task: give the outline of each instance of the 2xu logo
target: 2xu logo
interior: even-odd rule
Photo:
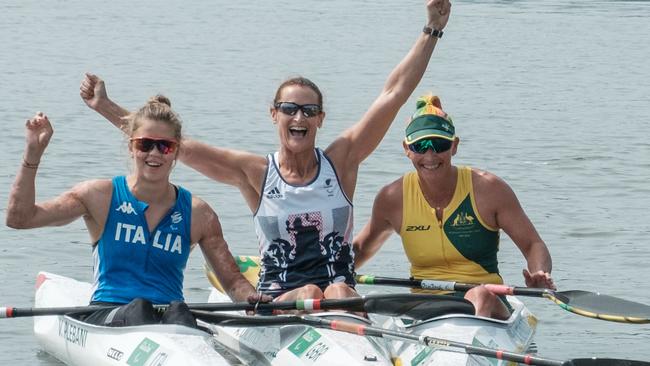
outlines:
[[[117,361],[120,361],[124,354],[124,353],[116,349],[112,348],[110,348],[107,353],[107,357],[108,357]]]
[[[409,225],[406,227],[406,231],[425,231],[429,230],[431,226],[429,225],[426,226],[422,225]]]

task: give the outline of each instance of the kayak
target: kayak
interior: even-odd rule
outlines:
[[[220,365],[243,364],[243,360],[239,358],[225,346],[219,343],[210,332],[184,326],[171,324],[162,324],[122,327],[107,327],[88,324],[68,315],[42,316],[34,317],[34,333],[42,349],[64,363],[70,365],[128,365],[132,366],[145,365],[149,366],[160,365]],[[37,277],[35,299],[35,307],[63,307],[88,305],[92,292],[92,284],[45,272],[40,272]]]
[[[387,340],[298,325],[291,325],[280,327],[245,327],[241,328],[223,327],[198,321],[206,331],[179,325],[160,324],[125,327],[105,327],[85,323],[70,315],[34,316],[34,333],[43,350],[68,365],[140,365],[145,366],[180,365],[311,365],[315,366],[336,365],[346,366],[367,365],[393,365]],[[87,305],[92,293],[92,284],[42,271],[37,277],[35,307],[66,307]],[[368,319],[347,313],[329,312],[318,315],[350,322],[371,325]],[[215,290],[216,296],[210,296],[209,302],[230,302],[230,298]]]
[[[216,341],[222,341],[222,337],[239,340],[240,344],[248,349],[254,349],[264,356],[265,361],[273,365],[310,365],[317,366],[338,365],[342,366],[381,365],[393,365],[390,342],[381,338],[368,337],[326,329],[317,329],[310,326],[292,324],[281,326],[249,327],[216,327],[221,331],[215,334]],[[371,321],[366,318],[349,313],[332,311],[324,313],[314,313],[313,316],[365,325],[372,325]],[[230,302],[230,298],[216,289],[212,289],[208,302]],[[230,312],[242,316],[242,312]]]
[[[376,316],[371,317],[380,327],[470,344],[477,346],[505,350],[518,353],[536,353],[536,346],[533,341],[537,320],[521,301],[514,297],[509,296],[508,300],[515,310],[508,320],[498,320],[490,318],[463,314],[449,314],[422,321],[412,322],[407,319]],[[460,365],[473,366],[481,365],[492,366],[510,365],[509,361],[503,361],[476,355],[468,355],[455,349],[433,348],[394,339],[392,343],[392,351],[396,365],[416,365],[420,366],[433,365],[443,365],[456,366]]]
[[[408,365],[418,366],[433,365],[502,366],[511,364],[507,362],[459,352],[457,348],[432,348],[396,339],[367,337],[330,330],[318,329],[303,325],[288,325],[277,327],[249,327],[241,328],[223,327],[222,333],[263,354],[272,365]],[[372,326],[471,344],[477,346],[506,350],[519,353],[535,353],[535,346],[532,342],[537,321],[524,304],[512,296],[509,301],[515,310],[508,320],[499,320],[471,315],[450,313],[423,320],[414,321],[408,318],[383,316],[369,313],[370,319],[362,318],[349,313],[330,312],[311,314],[315,316]],[[230,300],[217,289],[212,289],[208,302],[226,302]],[[300,348],[300,353],[295,352],[296,345]]]
[[[200,330],[179,325],[150,325],[127,327],[105,327],[83,323],[71,315],[34,317],[34,333],[42,348],[47,352],[63,362],[70,365],[226,365],[466,365],[507,365],[503,362],[478,356],[471,356],[451,350],[429,348],[395,339],[369,337],[296,324],[266,327],[223,327],[199,321]],[[329,319],[385,328],[517,352],[530,352],[535,328],[537,321],[524,305],[514,297],[508,297],[515,310],[510,319],[503,321],[463,314],[449,313],[438,314],[429,319],[419,320],[370,314],[370,319],[345,312],[326,312],[313,315]],[[35,307],[66,307],[87,305],[92,292],[92,284],[41,271],[37,277]],[[213,287],[208,302],[230,302],[229,298],[222,292]]]
[[[432,348],[395,339],[383,343],[372,337],[365,337],[328,330],[317,329],[307,326],[301,326],[300,330],[288,331],[293,325],[276,328],[222,328],[225,333],[265,355],[273,365],[287,365],[312,364],[294,356],[291,351],[281,346],[296,340],[296,334],[308,334],[313,331],[327,340],[327,348],[335,351],[328,353],[335,356],[334,360],[322,365],[352,365],[363,364],[364,360],[376,358],[372,356],[373,348],[377,354],[375,365],[385,364],[421,366],[430,365],[463,365],[472,366],[483,365],[500,366],[511,365],[508,362],[460,352],[456,349]],[[507,321],[453,312],[438,314],[430,319],[416,320],[400,317],[391,317],[369,313],[369,319],[361,318],[348,313],[319,313],[315,316],[332,317],[347,321],[364,322],[370,325],[416,334],[520,353],[536,353],[536,348],[533,339],[537,323],[537,319],[520,300],[513,296],[506,297],[515,311]],[[236,256],[235,260],[244,276],[255,285],[259,269],[259,258],[252,256]],[[206,266],[206,274],[213,287],[208,302],[225,302],[230,301],[213,273]],[[318,345],[312,344],[304,353],[312,349],[318,350]]]

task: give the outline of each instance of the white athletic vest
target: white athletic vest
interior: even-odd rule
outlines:
[[[261,261],[261,268],[258,289],[275,297],[287,291],[309,284],[315,284],[323,289],[333,282],[345,282],[354,287],[353,251],[351,243],[353,227],[353,206],[343,191],[333,166],[324,153],[318,147],[315,151],[318,162],[318,171],[314,180],[302,186],[295,186],[285,182],[281,175],[277,164],[278,152],[268,155],[268,167],[258,209],[254,217],[255,229],[258,237]]]

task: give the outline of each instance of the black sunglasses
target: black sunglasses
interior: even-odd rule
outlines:
[[[275,108],[280,110],[284,114],[291,116],[294,116],[300,109],[305,117],[314,117],[322,112],[321,106],[317,104],[309,104],[301,105],[291,102],[278,102],[274,104]]]
[[[130,138],[134,148],[142,152],[148,152],[152,151],[155,146],[161,154],[166,154],[173,153],[176,149],[178,145],[178,142],[171,140],[163,139],[159,139],[144,137]]]
[[[429,138],[427,139],[423,139],[407,145],[410,150],[418,154],[425,154],[428,149],[432,149],[436,153],[441,153],[446,151],[450,149],[452,145],[453,141],[441,138]]]

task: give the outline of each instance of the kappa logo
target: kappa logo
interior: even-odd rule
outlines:
[[[117,207],[116,211],[121,211],[122,213],[129,214],[133,214],[137,215],[137,213],[133,207],[132,206],[131,202],[123,201],[121,205],[118,207]]]
[[[177,224],[181,222],[183,218],[182,219],[182,215],[180,212],[176,211],[171,215],[171,219],[173,224]]]
[[[266,194],[267,198],[271,199],[278,198],[283,198],[283,194],[279,191],[278,187],[275,187],[267,192]]]
[[[469,215],[465,212],[459,212],[461,213],[457,214],[453,221],[451,226],[457,227],[460,226],[470,226],[474,224],[475,219],[473,216]]]

